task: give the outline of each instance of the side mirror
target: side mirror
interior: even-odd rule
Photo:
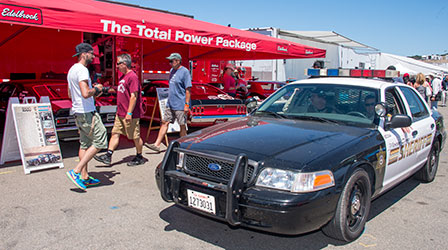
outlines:
[[[245,102],[245,104],[247,108],[248,113],[250,113],[254,110],[255,110],[257,106],[257,102],[255,98],[252,97],[248,99]]]
[[[385,117],[387,114],[387,107],[385,103],[377,103],[374,108],[376,115],[380,117]]]
[[[397,114],[393,116],[392,117],[389,122],[388,120],[386,123],[386,129],[396,128],[409,127],[412,123],[412,122],[411,118],[407,115],[399,114]]]

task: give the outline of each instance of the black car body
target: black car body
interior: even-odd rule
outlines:
[[[51,153],[47,153],[45,154],[41,154],[36,157],[27,161],[28,166],[38,166],[43,164],[52,163],[58,162],[61,158],[61,156],[52,154]]]
[[[364,80],[312,79],[286,86],[271,96],[249,117],[204,129],[172,143],[168,149],[163,161],[156,170],[156,178],[163,199],[207,216],[223,220],[232,225],[241,225],[265,231],[284,234],[299,234],[323,228],[327,235],[342,240],[351,241],[361,235],[369,212],[371,199],[381,194],[416,172],[423,181],[432,181],[437,170],[438,154],[446,141],[442,117],[434,110],[430,116],[429,108],[423,105],[425,113],[418,116],[411,101],[406,99],[418,94],[410,88],[398,86],[380,81]],[[326,91],[327,113],[309,111],[310,99]],[[375,97],[379,112],[373,117],[369,117],[359,106],[370,96]],[[399,132],[422,124],[431,130],[421,130],[419,135],[410,140],[407,132]],[[409,140],[396,142],[401,134]],[[415,158],[416,162],[410,165],[406,162]],[[409,131],[413,135],[418,133]]]

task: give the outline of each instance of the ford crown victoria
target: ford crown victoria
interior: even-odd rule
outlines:
[[[407,178],[414,175],[423,182],[431,182],[435,179],[441,150],[446,138],[442,116],[435,110],[431,110],[417,92],[409,86],[378,80],[347,78],[316,78],[291,83],[275,92],[245,118],[217,125],[198,131],[171,143],[162,161],[156,169],[156,178],[163,200],[174,203],[191,211],[222,220],[233,226],[243,226],[276,233],[294,235],[321,229],[328,236],[345,241],[352,241],[361,235],[368,217],[372,199],[382,194]]]

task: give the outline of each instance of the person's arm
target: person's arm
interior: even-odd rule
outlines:
[[[97,90],[98,88],[98,92],[102,93],[101,92],[103,87],[101,84],[97,84],[94,88],[89,88],[87,80],[83,80],[79,82],[79,84],[80,88],[82,97],[86,99],[87,98],[94,96],[97,92]]]
[[[127,121],[131,121],[132,117],[132,114],[135,108],[137,100],[137,93],[139,92],[132,92],[130,96],[129,104],[126,116],[125,115],[125,120]]]
[[[185,98],[184,112],[188,112],[190,111],[190,107],[189,106],[191,93],[190,92],[191,88],[190,87],[186,89]]]

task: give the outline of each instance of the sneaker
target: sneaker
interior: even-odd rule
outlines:
[[[99,185],[100,183],[100,181],[99,180],[94,178],[90,176],[89,177],[87,180],[82,179],[83,183],[86,187],[90,187]]]
[[[145,146],[154,151],[159,153],[161,151],[160,146],[156,146],[155,144],[145,144]]]
[[[131,161],[127,163],[127,166],[135,166],[140,165],[145,163],[145,159],[142,157],[134,157]]]
[[[79,188],[83,190],[86,190],[86,186],[84,184],[83,180],[81,179],[81,175],[74,172],[74,170],[70,170],[70,171],[66,173],[67,177]]]
[[[111,166],[111,155],[110,157],[107,153],[105,154],[104,154],[100,156],[94,155],[94,159],[109,166],[110,164]]]

